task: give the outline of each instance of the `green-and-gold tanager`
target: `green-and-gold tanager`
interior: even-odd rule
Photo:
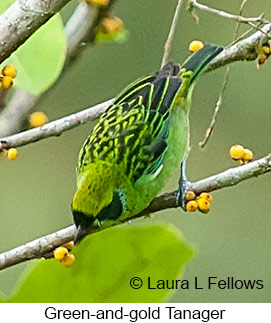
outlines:
[[[173,172],[187,156],[189,141],[189,115],[192,92],[197,78],[206,68],[212,59],[222,51],[222,47],[207,45],[193,55],[180,67],[170,62],[163,66],[158,72],[140,79],[131,84],[116,97],[113,103],[101,117],[82,147],[79,154],[77,170],[77,190],[72,201],[72,210],[75,223],[77,227],[77,238],[92,230],[102,226],[109,226],[116,222],[132,217],[147,207],[162,189],[165,183],[171,176]]]

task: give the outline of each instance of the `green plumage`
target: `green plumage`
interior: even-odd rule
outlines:
[[[72,207],[75,223],[81,230],[86,230],[102,225],[110,225],[111,221],[116,221],[136,214],[145,208],[162,189],[166,181],[186,156],[189,139],[189,122],[188,117],[193,86],[193,82],[209,63],[223,48],[208,45],[189,58],[182,68],[169,62],[157,73],[140,79],[131,84],[115,98],[114,102],[100,118],[90,135],[85,142],[79,154],[77,170],[77,191],[74,197]]]

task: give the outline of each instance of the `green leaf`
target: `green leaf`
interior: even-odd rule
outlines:
[[[73,251],[77,261],[69,268],[65,267],[55,259],[34,261],[23,276],[15,294],[9,301],[14,302],[159,302],[172,293],[165,289],[148,289],[147,278],[151,278],[152,283],[164,279],[170,280],[179,278],[187,261],[192,257],[193,252],[184,242],[180,232],[171,224],[161,223],[163,224],[135,226],[125,225],[105,230],[86,237]],[[140,277],[144,285],[139,289],[133,289],[130,285],[130,280],[134,277]]]
[[[7,59],[3,62],[2,67],[7,64],[11,64],[15,66],[17,70],[17,76],[14,82],[14,85],[27,91],[34,95],[39,95],[53,84],[61,72],[65,60],[66,50],[66,36],[65,36],[63,23],[60,15],[58,13],[40,28],[22,45]],[[1,0],[0,3],[0,14],[6,10],[13,1]]]
[[[5,11],[14,1],[15,3],[15,0],[1,0],[0,5],[0,11],[1,13]]]

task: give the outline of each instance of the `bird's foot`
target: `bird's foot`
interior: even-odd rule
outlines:
[[[179,187],[176,193],[176,205],[181,207],[185,212],[187,211],[186,206],[186,193],[188,189],[188,183],[185,172],[186,166],[186,160],[184,160],[181,164],[181,175],[179,181]]]

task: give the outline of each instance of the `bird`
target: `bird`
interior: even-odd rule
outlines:
[[[127,220],[144,210],[161,191],[173,172],[186,160],[189,148],[189,114],[193,89],[198,76],[204,72],[212,60],[222,51],[223,47],[215,45],[206,45],[188,58],[182,66],[169,61],[159,71],[139,79],[127,86],[120,94],[116,96],[113,102],[101,116],[84,143],[79,153],[76,171],[77,177],[77,189],[74,195],[71,208],[76,229],[75,241],[79,241],[86,235],[93,231],[99,230]],[[180,190],[183,200],[185,183],[180,180]]]

